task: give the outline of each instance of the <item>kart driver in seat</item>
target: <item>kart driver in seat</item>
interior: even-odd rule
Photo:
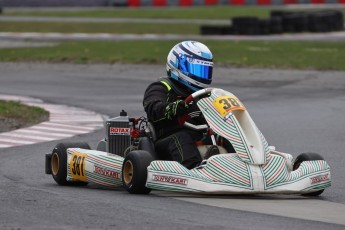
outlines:
[[[154,125],[157,138],[155,145],[156,154],[163,160],[171,160],[179,162],[187,168],[191,169],[199,165],[202,159],[195,142],[203,139],[203,133],[191,130],[180,125],[177,118],[187,114],[192,118],[187,121],[194,124],[207,124],[196,104],[186,104],[184,100],[185,98],[196,91],[210,86],[212,80],[213,64],[213,57],[211,52],[208,47],[199,42],[193,41],[183,41],[172,48],[168,55],[166,67],[167,71],[167,77],[159,80],[149,85],[144,94],[143,105],[149,121]]]

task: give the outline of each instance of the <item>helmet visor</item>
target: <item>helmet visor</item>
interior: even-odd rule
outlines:
[[[196,76],[198,79],[199,80],[211,80],[212,78],[213,67],[209,65],[197,64],[187,62],[188,69],[188,73],[189,71],[190,76],[195,78]]]
[[[188,76],[191,77],[196,80],[205,83],[209,83],[212,79],[213,66],[213,62],[211,62],[203,60],[195,59],[187,57],[187,59],[183,54],[182,58],[180,55],[179,60],[179,69]]]

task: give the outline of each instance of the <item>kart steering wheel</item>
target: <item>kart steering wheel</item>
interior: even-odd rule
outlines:
[[[188,115],[184,115],[186,116],[182,116],[178,117],[178,122],[179,120],[180,125],[193,130],[203,130],[208,129],[208,125],[207,124],[199,125],[194,125],[186,121],[190,118]],[[185,99],[185,103],[188,104],[192,102],[192,101],[197,102],[201,97],[210,93],[213,89],[214,88],[207,88],[197,91],[190,95]]]

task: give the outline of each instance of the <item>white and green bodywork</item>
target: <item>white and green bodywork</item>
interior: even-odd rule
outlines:
[[[175,191],[225,194],[258,193],[309,193],[325,189],[331,185],[330,166],[323,160],[303,161],[296,170],[292,171],[292,155],[276,151],[268,143],[251,118],[248,112],[241,102],[232,93],[219,89],[214,88],[198,91],[192,96],[196,98],[201,95],[210,94],[210,96],[200,99],[197,103],[209,126],[216,134],[228,140],[233,146],[237,153],[224,153],[210,157],[199,167],[189,170],[177,162],[155,160],[149,165],[146,186],[153,189]],[[94,182],[105,186],[116,187],[122,185],[121,169],[124,158],[116,155],[94,150],[87,150],[71,147],[68,151],[67,168],[67,181],[76,181]]]
[[[148,169],[147,187],[154,189],[193,192],[220,193],[308,193],[324,189],[331,185],[330,167],[324,160],[310,161],[302,162],[297,170],[292,171],[292,156],[289,154],[278,152],[269,147],[268,143],[251,118],[249,114],[243,105],[232,93],[219,89],[205,89],[211,91],[211,95],[198,101],[198,105],[211,129],[217,134],[229,140],[237,153],[227,153],[214,156],[210,158],[200,167],[189,170],[177,162],[165,161],[156,161],[152,162]]]

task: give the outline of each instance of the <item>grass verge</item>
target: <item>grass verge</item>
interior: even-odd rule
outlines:
[[[217,65],[243,67],[277,68],[286,69],[306,69],[329,70],[338,70],[345,71],[345,66],[342,60],[345,60],[345,42],[275,41],[229,41],[199,40],[209,46],[214,55],[214,60]],[[53,47],[11,48],[4,48],[0,49],[0,61],[57,62],[80,63],[130,63],[163,64],[166,62],[166,57],[171,48],[180,41],[111,41],[107,42],[91,41],[83,41],[79,42],[66,42]]]
[[[45,121],[49,120],[49,113],[43,109],[38,107],[25,105],[19,102],[13,101],[6,101],[0,100],[0,132],[2,132],[20,128],[29,126]]]
[[[110,7],[101,9],[73,10],[74,9],[64,10],[52,10],[48,11],[36,10],[30,10],[20,11],[12,10],[8,11],[5,9],[3,14],[7,16],[36,16],[59,17],[82,17],[105,18],[144,18],[185,19],[228,19],[239,16],[254,16],[262,18],[266,18],[269,17],[271,10],[276,10],[299,11],[310,12],[324,10],[338,10],[345,14],[345,9],[330,5],[326,6],[307,9],[302,9],[298,7],[287,9],[283,7],[271,6],[259,7],[261,6],[249,6],[219,5],[217,6],[206,6],[184,7],[144,7],[132,8],[134,7],[116,8]]]
[[[123,8],[108,8],[95,10],[55,11],[41,11],[37,10],[29,11],[8,11],[4,10],[4,15],[13,16],[44,16],[67,17],[87,17],[110,18],[161,18],[192,19],[229,19],[235,16],[252,16],[265,17],[269,16],[270,9],[261,7],[251,7],[221,6],[208,6],[206,7],[201,6],[197,7],[156,7]]]
[[[88,23],[78,23],[40,22],[0,22],[0,32],[47,32],[70,33],[105,33],[124,34],[128,33],[133,34],[143,34],[147,33],[154,34],[200,34],[200,24],[171,24],[149,23]]]

